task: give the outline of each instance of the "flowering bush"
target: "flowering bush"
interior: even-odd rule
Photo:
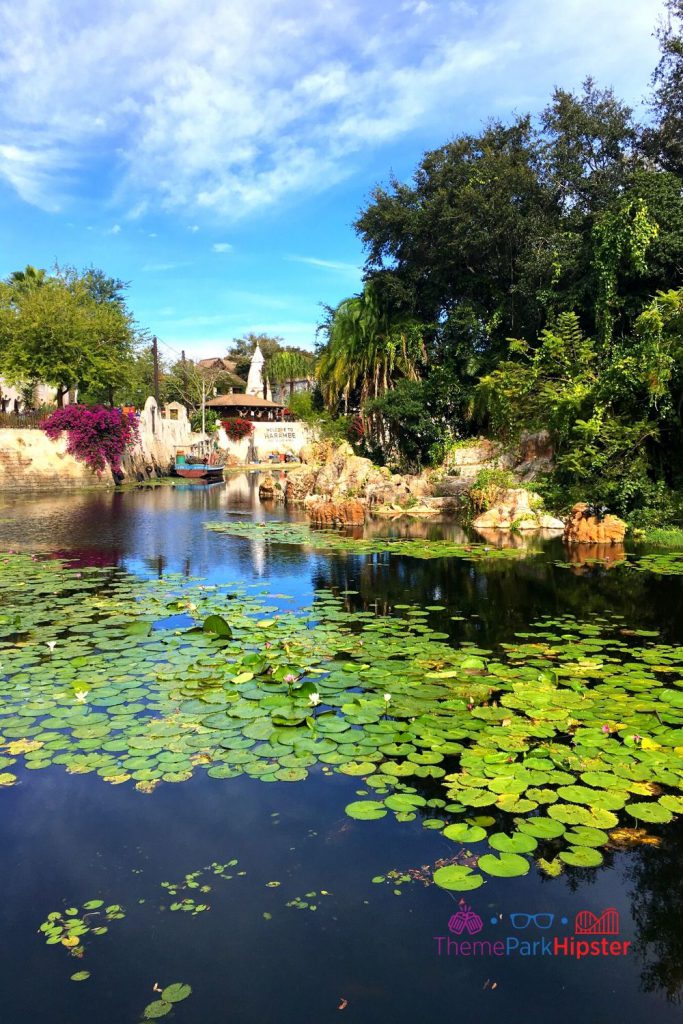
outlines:
[[[252,422],[248,420],[240,418],[231,418],[222,421],[222,425],[229,439],[233,441],[238,441],[245,437],[250,436],[253,432],[254,428]]]
[[[54,410],[41,424],[43,431],[53,440],[58,438],[65,430],[68,434],[67,451],[99,473],[109,464],[114,475],[121,471],[121,460],[126,447],[133,444],[139,439],[137,419],[134,414],[123,412],[119,409],[109,409],[102,406],[88,406],[75,404]]]

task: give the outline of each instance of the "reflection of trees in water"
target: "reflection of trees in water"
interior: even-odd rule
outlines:
[[[315,586],[359,590],[355,606],[387,613],[396,603],[443,604],[448,611],[433,614],[430,622],[457,639],[485,643],[507,640],[542,615],[558,616],[571,614],[580,619],[620,613],[628,626],[656,626],[666,639],[680,639],[678,607],[680,602],[680,580],[673,577],[655,577],[626,568],[608,571],[597,569],[590,579],[580,578],[542,558],[474,563],[458,558],[420,560],[383,553],[367,556],[333,555],[319,561],[314,576]],[[453,622],[450,615],[462,614],[465,620]]]
[[[677,1004],[683,1001],[683,873],[681,869],[681,853],[683,849],[683,817],[660,831],[661,846],[643,846],[634,854],[629,876],[635,885],[630,894],[632,902],[632,914],[636,927],[634,950],[642,965],[641,986],[645,992],[662,991],[669,1001]]]

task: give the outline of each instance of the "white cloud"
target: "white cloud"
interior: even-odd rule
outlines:
[[[64,194],[79,195],[79,179],[99,175],[104,161],[119,183],[112,198],[131,217],[153,207],[202,210],[226,220],[266,208],[289,197],[322,190],[352,174],[367,159],[364,152],[420,130],[445,139],[467,123],[475,110],[508,110],[517,96],[538,107],[556,82],[574,87],[588,73],[616,86],[631,102],[640,100],[657,55],[652,33],[662,0],[563,0],[481,0],[477,3],[414,0],[402,6],[389,2],[300,0],[296,8],[274,0],[252,0],[248,6],[233,0],[146,0],[145,5],[62,0],[58,17],[50,0],[0,5],[0,174],[25,201],[54,211],[64,203]]]
[[[301,263],[313,266],[319,268],[333,271],[345,274],[360,275],[362,271],[360,266],[354,264],[341,261],[327,260],[314,257],[308,257],[292,255],[285,257],[288,261]]]
[[[213,243],[212,251],[216,253],[227,253],[231,251],[233,247],[230,243],[224,242]]]
[[[149,263],[142,266],[142,272],[165,272],[179,268],[185,267],[191,265],[187,262],[161,262],[157,263]]]
[[[115,224],[105,233],[112,235],[118,235],[122,230],[120,224]]]

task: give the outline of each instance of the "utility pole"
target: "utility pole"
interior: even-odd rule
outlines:
[[[158,407],[159,406],[160,400],[160,384],[159,365],[158,342],[157,337],[153,335],[152,344],[153,363],[154,385],[154,396]]]

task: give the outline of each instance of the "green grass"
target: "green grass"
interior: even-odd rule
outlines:
[[[656,528],[646,531],[645,538],[646,542],[653,545],[663,547],[678,547],[683,548],[683,529],[672,527],[667,528]]]

